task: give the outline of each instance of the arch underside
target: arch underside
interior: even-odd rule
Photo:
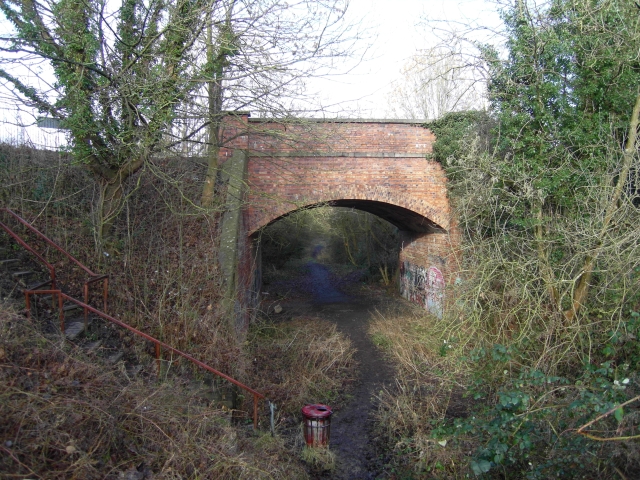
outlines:
[[[400,230],[421,233],[444,233],[447,231],[436,223],[428,218],[416,212],[400,206],[389,203],[379,201],[356,199],[339,199],[307,205],[303,207],[294,209],[268,222],[265,226],[270,225],[286,216],[304,208],[314,208],[324,206],[328,206],[352,208],[373,214],[389,222]]]

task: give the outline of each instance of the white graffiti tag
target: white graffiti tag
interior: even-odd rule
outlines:
[[[432,266],[428,269],[425,287],[426,293],[426,302],[425,306],[428,311],[439,318],[442,318],[443,310],[443,301],[445,284],[443,275],[437,267]]]

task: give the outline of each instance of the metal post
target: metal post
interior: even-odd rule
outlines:
[[[85,283],[83,288],[84,298],[84,303],[88,305],[89,297],[89,284]],[[84,328],[85,332],[87,332],[88,322],[88,310],[85,306],[83,310],[84,312]]]
[[[107,312],[107,308],[108,288],[108,277],[105,277],[103,281],[103,309],[106,313]]]
[[[157,366],[157,375],[159,378],[160,374],[160,369],[161,365],[160,358],[160,352],[161,352],[160,348],[160,344],[157,342],[155,342],[155,354]]]
[[[63,336],[64,339],[65,337],[64,320],[64,316],[63,301],[62,294],[60,291],[58,294],[58,305],[59,309],[60,325],[60,329]]]
[[[270,412],[270,426],[271,436],[274,437],[275,435],[275,426],[274,413],[276,408],[274,403],[270,401],[268,401]]]
[[[26,311],[27,319],[30,319],[31,317],[30,298],[30,293],[27,291],[25,291],[25,299]]]
[[[55,270],[51,269],[53,270],[50,270],[50,276],[51,280],[50,287],[52,290],[56,290],[56,279]],[[51,301],[52,311],[54,310],[56,306],[55,295],[51,293]]]
[[[257,430],[258,422],[258,396],[254,394],[253,397],[254,402],[253,409],[253,420],[254,430]]]

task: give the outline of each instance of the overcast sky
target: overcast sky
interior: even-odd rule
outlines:
[[[348,20],[356,25],[369,39],[364,41],[363,46],[367,46],[366,59],[358,63],[348,75],[308,81],[309,92],[317,92],[326,108],[326,117],[386,118],[388,110],[388,97],[394,82],[399,80],[402,67],[410,57],[420,50],[432,47],[438,43],[438,38],[433,26],[461,29],[463,25],[473,24],[482,27],[494,28],[501,23],[493,0],[350,0]],[[7,99],[3,99],[0,111],[0,124],[9,136],[28,135],[20,141],[30,140],[40,144],[45,140],[30,139],[28,131],[16,128],[14,133],[11,123],[15,122],[13,108],[5,111]],[[50,138],[46,143],[58,144],[63,136],[32,127],[30,131]],[[24,121],[31,121],[25,117]]]
[[[400,72],[404,63],[419,50],[435,46],[438,42],[438,34],[432,26],[461,29],[463,25],[468,24],[495,29],[501,22],[494,2],[485,0],[351,0],[348,14],[350,19],[356,23],[361,18],[363,31],[372,36],[371,45],[367,54],[368,60],[361,62],[350,74],[330,79],[310,81],[310,88],[321,93],[324,104],[329,106],[329,112],[343,111],[342,115],[375,118],[383,118],[387,109],[387,96],[394,82],[400,78]]]

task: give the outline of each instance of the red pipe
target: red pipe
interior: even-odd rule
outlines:
[[[33,294],[50,293],[56,293],[59,297],[60,316],[62,324],[61,329],[64,335],[64,316],[62,302],[63,298],[72,302],[93,313],[154,343],[155,345],[156,360],[158,363],[158,373],[160,370],[160,347],[164,348],[188,360],[194,364],[223,378],[253,395],[254,402],[253,409],[253,418],[254,428],[257,428],[258,404],[258,398],[265,399],[264,395],[223,373],[196,359],[190,355],[171,346],[112,317],[58,290],[25,290],[25,294],[27,298],[27,305],[29,305],[29,295]]]

